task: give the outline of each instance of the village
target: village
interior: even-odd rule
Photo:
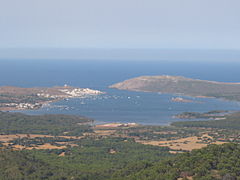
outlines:
[[[62,87],[42,88],[30,88],[8,87],[0,87],[0,110],[6,111],[13,110],[29,110],[38,109],[42,107],[42,105],[61,100],[65,99],[74,98],[86,98],[103,94],[105,94],[105,92],[100,91],[87,88],[77,88],[66,85]]]

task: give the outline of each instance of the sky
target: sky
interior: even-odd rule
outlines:
[[[189,49],[240,49],[240,0],[128,0],[0,0],[0,48],[104,48],[124,48]]]

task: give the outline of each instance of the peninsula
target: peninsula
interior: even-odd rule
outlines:
[[[78,88],[65,85],[63,86],[58,86],[49,88],[45,87],[25,88],[8,86],[4,86],[0,87],[0,110],[8,111],[9,110],[15,110],[32,109],[36,109],[40,108],[44,104],[52,102],[70,98],[85,98],[87,97],[99,95],[105,93],[100,91],[87,88]]]
[[[188,78],[180,76],[173,76],[164,75],[160,76],[143,76],[123,81],[112,85],[108,87],[123,90],[137,91],[148,92],[155,92],[175,94],[182,95],[197,97],[209,97],[222,98],[230,100],[235,100],[240,101],[240,83],[232,83],[211,81],[195,79]]]

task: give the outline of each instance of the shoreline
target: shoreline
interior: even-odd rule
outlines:
[[[114,89],[131,91],[140,92],[147,92],[177,95],[187,96],[199,98],[215,98],[228,100],[233,101],[240,101],[240,83],[231,83],[213,81],[194,79],[189,78],[181,76],[173,76],[163,75],[161,76],[141,76],[129,79],[111,85],[108,87]]]
[[[0,93],[1,95],[0,100],[2,100],[2,103],[0,103],[0,111],[29,110],[35,110],[39,109],[45,105],[48,104],[66,99],[75,98],[84,98],[101,95],[106,93],[101,91],[87,88],[78,88],[65,85],[62,87],[58,86],[50,88],[26,88],[12,87],[8,86],[0,87]]]

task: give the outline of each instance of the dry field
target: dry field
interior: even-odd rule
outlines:
[[[104,136],[108,136],[112,135],[117,131],[115,130],[94,130],[95,134],[97,135]]]
[[[7,135],[0,135],[0,141],[3,142],[8,142],[13,140],[16,139],[28,137],[28,138],[43,137],[41,138],[46,137],[55,137],[53,136],[48,135],[32,134],[11,134]]]
[[[175,139],[177,140],[161,141],[147,141],[137,140],[138,143],[150,145],[159,146],[164,146],[168,147],[173,150],[179,150],[179,151],[183,150],[187,151],[191,151],[194,149],[200,149],[207,146],[209,144],[224,144],[225,142],[220,141],[205,143],[207,142],[203,142],[203,141],[206,137],[211,139],[213,138],[205,134],[200,138],[196,136],[189,137],[185,138]]]
[[[50,137],[54,138],[55,137],[59,137],[67,139],[72,139],[74,140],[84,138],[80,136],[52,136],[48,135],[34,134],[11,134],[9,135],[0,135],[0,142],[2,142],[2,145],[6,146],[10,146],[14,149],[16,150],[29,149],[29,150],[34,149],[63,149],[67,148],[67,144],[68,145],[72,147],[78,146],[79,145],[72,143],[74,142],[68,141],[70,142],[55,142],[60,145],[56,146],[57,145],[51,145],[50,143],[46,143],[42,145],[36,145],[29,147],[24,146],[20,145],[13,145],[9,142],[16,139],[27,138],[35,138],[39,137],[41,138]]]
[[[14,150],[20,150],[25,149],[29,150],[36,149],[64,149],[67,147],[65,146],[56,146],[50,144],[50,143],[46,143],[42,145],[32,146],[34,147],[28,147],[20,145],[16,145],[12,146]]]

